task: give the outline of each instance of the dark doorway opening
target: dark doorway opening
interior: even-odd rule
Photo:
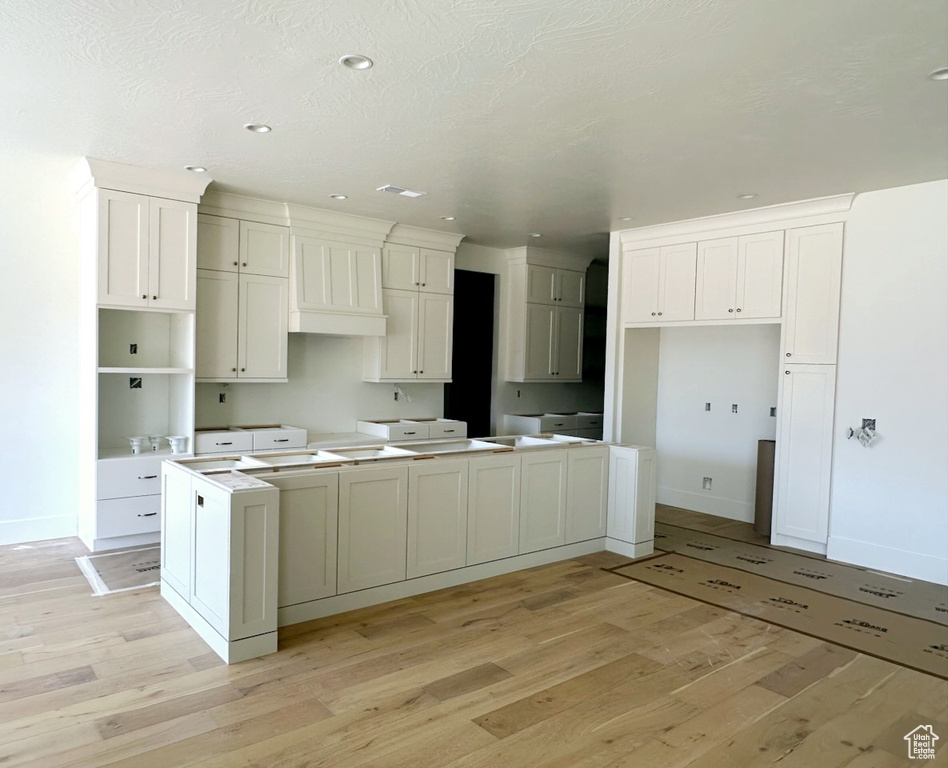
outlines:
[[[468,436],[479,437],[490,435],[491,381],[493,356],[495,274],[463,270],[455,270],[452,382],[444,386],[444,416],[448,418],[464,420],[468,425]]]

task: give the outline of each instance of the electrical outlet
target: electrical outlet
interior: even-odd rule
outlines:
[[[136,355],[138,351],[138,347],[137,343],[130,343],[129,348],[129,354],[132,355]]]
[[[862,418],[862,429],[874,430],[876,429],[876,418]]]
[[[712,477],[704,477],[702,483],[702,490],[711,490],[712,486]]]
[[[226,400],[226,393],[221,392],[220,394],[219,392],[218,400],[219,404],[225,404]]]
[[[710,412],[711,410],[711,403],[706,401],[704,410],[707,412]]]
[[[143,381],[141,377],[129,377],[129,385],[131,389],[141,389]]]
[[[775,407],[771,407],[770,410],[770,417],[776,417],[777,413],[777,408]]]
[[[518,389],[517,392],[517,397],[520,398],[521,396],[521,390]]]
[[[732,404],[731,409],[733,414],[734,413],[738,413],[738,404]]]

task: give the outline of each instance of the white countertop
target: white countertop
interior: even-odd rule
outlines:
[[[353,447],[365,445],[378,445],[388,442],[385,438],[356,432],[347,433],[312,433],[308,435],[309,442],[307,448],[311,450],[325,449],[335,447]]]

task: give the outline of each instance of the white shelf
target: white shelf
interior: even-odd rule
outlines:
[[[99,367],[97,371],[101,374],[127,374],[150,375],[155,374],[159,375],[178,374],[191,374],[193,369],[187,368],[153,367]]]

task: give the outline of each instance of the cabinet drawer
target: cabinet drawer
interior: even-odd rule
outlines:
[[[575,430],[577,427],[577,418],[576,414],[545,414],[539,418],[539,422],[540,432],[561,432]]]
[[[99,460],[97,464],[97,499],[113,499],[142,496],[160,493],[160,473],[161,461],[169,454],[157,454],[153,456],[147,455]]]
[[[463,421],[443,420],[436,420],[428,423],[429,438],[456,437],[467,437],[467,423]]]
[[[390,441],[412,440],[427,439],[431,436],[429,432],[429,421],[415,421],[407,420],[379,421],[358,421],[357,428],[359,432],[380,437]]]
[[[195,454],[220,453],[241,453],[253,451],[253,435],[249,433],[222,430],[213,432],[197,432],[195,436]]]
[[[579,412],[576,417],[576,429],[592,429],[597,428],[601,430],[603,423],[603,415],[598,413],[587,413]]]
[[[278,449],[287,450],[298,448],[305,448],[307,444],[307,431],[299,428],[268,428],[252,430],[252,450],[257,451]]]
[[[128,498],[100,500],[97,504],[97,513],[96,538],[101,539],[160,531],[160,516],[161,494]]]

